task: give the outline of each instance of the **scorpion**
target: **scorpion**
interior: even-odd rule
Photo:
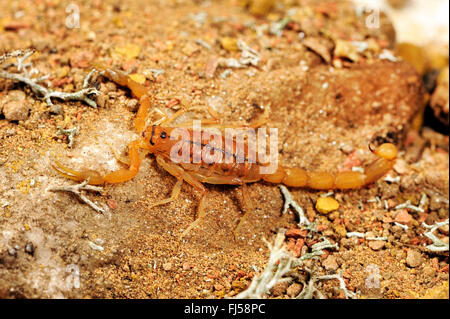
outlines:
[[[187,182],[202,194],[197,210],[197,218],[182,232],[182,237],[200,222],[205,213],[205,197],[207,190],[204,184],[218,184],[241,185],[245,206],[252,207],[247,195],[247,183],[262,181],[275,184],[283,184],[289,187],[303,187],[317,190],[348,189],[356,189],[361,188],[376,181],[393,168],[397,155],[397,147],[391,143],[383,143],[375,148],[369,143],[369,149],[378,157],[362,171],[345,171],[334,174],[329,172],[309,171],[299,168],[284,167],[279,165],[274,172],[267,174],[262,174],[260,168],[265,165],[259,162],[249,162],[248,157],[248,150],[244,155],[244,160],[240,162],[234,161],[230,163],[206,163],[202,160],[198,163],[176,163],[171,160],[170,151],[179,140],[170,138],[175,127],[167,126],[176,118],[187,110],[180,110],[170,117],[166,114],[158,121],[151,125],[146,125],[146,121],[151,105],[150,97],[145,86],[135,81],[124,73],[101,65],[95,65],[102,70],[105,77],[121,86],[129,88],[134,96],[139,99],[139,107],[134,122],[134,128],[142,136],[128,144],[128,159],[117,159],[128,166],[103,175],[96,171],[87,169],[77,171],[66,167],[56,160],[52,166],[58,173],[67,178],[77,181],[87,181],[92,185],[102,185],[106,183],[120,183],[128,181],[135,177],[138,173],[142,159],[149,153],[154,155],[159,166],[176,178],[176,182],[169,197],[153,204],[152,207],[169,203],[176,200],[180,193],[183,182]],[[183,143],[194,144],[193,129],[187,129],[189,137],[184,139]],[[260,121],[252,126],[261,126],[265,121]],[[232,140],[233,150],[236,150],[236,141]],[[223,137],[222,145],[226,145],[227,137]],[[202,146],[209,142],[201,140]],[[236,154],[228,152],[230,156],[236,157]],[[191,159],[194,154],[190,152]]]

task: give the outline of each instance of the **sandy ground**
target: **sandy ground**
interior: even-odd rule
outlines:
[[[432,242],[425,237],[422,222],[430,224],[448,219],[449,178],[448,137],[427,128],[416,130],[412,124],[422,110],[426,95],[420,75],[407,62],[379,57],[379,52],[395,47],[395,39],[390,22],[383,18],[379,29],[368,29],[350,4],[327,1],[291,1],[289,6],[276,6],[268,16],[256,17],[235,1],[200,2],[196,1],[136,1],[126,4],[115,1],[78,1],[80,28],[68,29],[67,1],[0,1],[0,53],[33,46],[37,51],[30,59],[41,74],[52,74],[48,81],[55,89],[70,92],[81,88],[91,62],[98,61],[131,74],[144,75],[154,105],[169,112],[180,107],[210,105],[227,122],[256,120],[269,108],[269,120],[266,126],[278,128],[280,159],[283,165],[314,170],[337,171],[368,163],[374,158],[366,146],[376,136],[394,136],[401,150],[398,162],[389,177],[361,190],[336,192],[332,195],[339,203],[339,209],[326,216],[315,209],[316,200],[325,192],[291,189],[292,196],[306,212],[308,218],[320,226],[314,237],[305,240],[305,247],[310,248],[322,235],[338,245],[339,251],[330,249],[321,257],[308,261],[308,267],[318,274],[343,273],[348,288],[362,298],[412,298],[448,295],[448,252],[434,254],[424,247]],[[85,195],[108,211],[99,214],[70,194],[50,192],[51,187],[72,184],[52,170],[51,163],[56,159],[75,169],[86,168],[107,172],[120,167],[111,149],[126,153],[126,144],[139,136],[132,129],[137,104],[128,89],[118,86],[101,76],[94,76],[93,82],[101,92],[96,110],[81,102],[54,101],[56,106],[49,106],[30,91],[27,86],[0,79],[0,103],[5,104],[12,91],[24,91],[29,112],[23,120],[11,121],[0,114],[0,298],[219,298],[235,295],[245,289],[266,264],[269,252],[263,238],[270,240],[279,229],[297,229],[297,217],[292,211],[282,216],[283,198],[277,186],[259,182],[248,186],[255,210],[246,213],[246,222],[235,237],[235,230],[245,210],[240,188],[231,186],[208,186],[206,217],[198,227],[182,240],[178,237],[195,218],[199,195],[191,186],[184,185],[179,198],[174,203],[149,209],[151,204],[170,195],[175,179],[162,169],[150,155],[144,160],[139,173],[133,180],[122,184],[105,186],[103,193],[91,192]],[[340,39],[361,41],[373,38],[378,48],[353,62],[346,58],[330,61],[321,52]],[[243,40],[262,56],[258,64],[237,69],[217,65],[221,58],[240,58],[241,52],[223,49],[220,40],[226,37]],[[283,17],[290,6],[300,8],[301,23],[293,22],[278,36],[269,32],[264,26]],[[325,297],[342,298],[337,281],[326,281],[318,287]],[[298,283],[294,281],[273,288],[272,297],[289,298]],[[380,284],[378,289],[367,289],[368,266],[378,266]],[[58,127],[79,129],[71,148],[63,135],[57,135]],[[386,238],[381,244],[369,240],[347,236],[350,231]],[[424,193],[427,199],[420,210],[394,208],[408,200],[417,207]],[[435,232],[448,245],[448,226]],[[291,251],[300,239],[288,236],[286,241]],[[313,47],[303,41],[305,37],[321,44]]]

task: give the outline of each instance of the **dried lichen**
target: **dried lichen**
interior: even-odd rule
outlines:
[[[35,68],[34,68],[32,63],[25,63],[26,60],[33,55],[34,51],[30,50],[26,50],[24,51],[18,50],[0,57],[0,63],[1,63],[14,57],[17,61],[7,63],[1,66],[0,73],[0,78],[8,79],[28,85],[35,94],[43,98],[48,105],[53,105],[52,98],[57,98],[66,101],[81,101],[94,108],[98,107],[97,106],[96,102],[89,97],[98,95],[99,91],[93,87],[89,87],[89,81],[94,71],[91,71],[84,80],[82,89],[78,91],[70,93],[55,91],[42,85],[38,84],[48,79],[49,75],[39,77],[35,77],[40,72]],[[15,71],[5,71],[12,69]]]

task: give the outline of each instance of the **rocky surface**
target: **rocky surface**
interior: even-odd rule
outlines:
[[[365,189],[335,193],[331,196],[339,204],[335,210],[323,216],[314,206],[324,192],[290,188],[293,198],[304,208],[306,216],[318,226],[312,237],[304,229],[298,229],[296,215],[291,212],[281,216],[283,198],[277,186],[260,183],[248,185],[254,209],[246,213],[245,222],[236,235],[236,227],[245,210],[240,188],[219,185],[207,187],[207,214],[198,227],[183,240],[178,236],[195,218],[199,194],[187,183],[174,203],[149,209],[151,204],[168,196],[176,181],[149,156],[144,160],[137,177],[126,183],[106,186],[103,193],[86,193],[89,198],[109,210],[100,215],[68,193],[52,193],[48,188],[72,183],[56,174],[50,165],[57,159],[75,169],[88,168],[105,172],[121,168],[111,149],[126,153],[126,144],[140,134],[132,130],[137,102],[127,90],[98,75],[92,80],[101,93],[97,98],[98,108],[94,109],[81,102],[63,102],[51,107],[36,97],[28,86],[0,78],[0,216],[0,297],[15,298],[95,297],[102,298],[200,298],[232,296],[245,289],[267,261],[268,252],[262,238],[270,239],[279,228],[288,228],[286,244],[295,257],[303,256],[322,235],[338,245],[339,251],[328,249],[324,255],[308,262],[308,267],[319,274],[342,273],[349,289],[364,298],[407,298],[442,294],[431,289],[448,286],[448,255],[422,251],[430,242],[424,235],[423,221],[430,225],[448,218],[448,136],[428,131],[411,131],[413,119],[419,114],[425,99],[421,77],[410,64],[380,53],[395,47],[395,36],[390,22],[382,16],[380,29],[365,28],[366,16],[359,16],[351,3],[330,1],[286,1],[257,16],[249,12],[252,2],[243,7],[236,1],[153,1],[139,1],[131,3],[112,1],[78,1],[81,17],[79,30],[67,27],[66,6],[61,2],[3,1],[0,19],[0,53],[33,46],[38,51],[30,60],[41,74],[50,74],[47,84],[68,93],[81,88],[91,62],[97,61],[132,74],[134,79],[143,80],[152,96],[152,105],[170,113],[187,106],[211,107],[225,123],[251,122],[260,118],[268,109],[269,121],[265,126],[278,129],[280,160],[283,165],[311,170],[348,170],[374,160],[366,145],[384,138],[399,143],[401,164],[385,178]],[[301,272],[293,282],[276,288],[278,298],[292,298],[302,290]],[[234,50],[232,43],[240,39],[257,52],[256,66],[241,60],[243,52]],[[321,285],[322,294],[329,298],[342,298],[337,281],[331,280]],[[356,59],[336,55],[335,44],[339,39],[346,45],[355,45]],[[378,269],[381,276],[379,289],[367,290],[367,269]],[[70,149],[67,136],[58,133],[58,128],[79,130]],[[296,13],[283,28],[273,24],[282,20],[293,7]],[[448,243],[448,228],[435,232]],[[237,69],[226,65],[232,58],[242,64]],[[420,206],[423,193],[427,199],[419,211],[410,208]],[[12,105],[11,95],[21,95]],[[396,209],[408,200],[411,206]]]

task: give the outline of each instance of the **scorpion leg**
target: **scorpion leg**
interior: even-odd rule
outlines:
[[[246,184],[247,183],[242,183],[242,194],[244,203],[246,210],[244,214],[241,218],[238,225],[237,226],[234,231],[234,235],[236,239],[238,234],[245,221],[247,218],[249,212],[254,210],[254,207],[252,203],[251,198],[248,193],[248,188]]]
[[[178,178],[176,183],[172,190],[171,196],[168,198],[167,198],[155,203],[148,208],[151,208],[169,203],[177,199],[180,193],[182,184],[183,182],[183,178]]]
[[[178,181],[174,188],[172,192],[172,196],[151,206],[153,207],[159,205],[168,203],[174,200],[178,197],[179,193],[179,189],[175,190],[176,187],[181,188],[182,182],[183,180],[190,184],[196,189],[201,192],[201,197],[200,202],[197,208],[197,218],[181,233],[180,237],[184,237],[189,231],[200,223],[205,214],[204,204],[206,195],[206,189],[201,182],[200,182],[193,176],[187,172],[181,167],[167,162],[161,156],[157,156],[156,158],[159,165],[163,168],[170,174],[178,178]]]

